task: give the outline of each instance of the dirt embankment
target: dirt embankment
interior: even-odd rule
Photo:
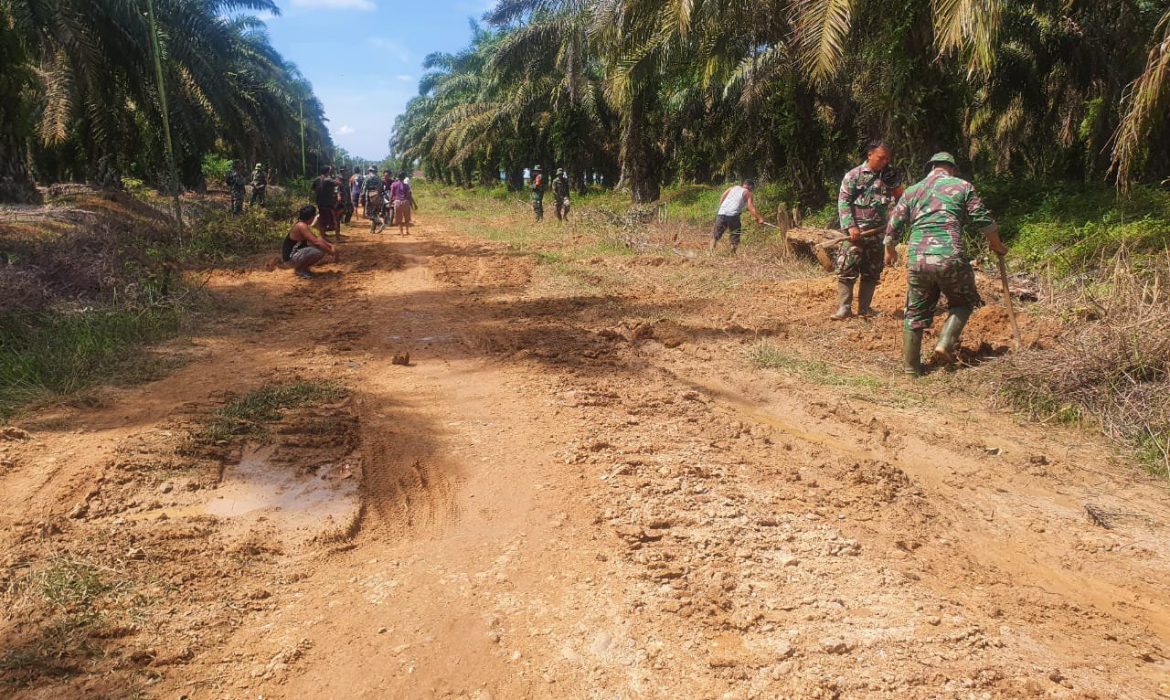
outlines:
[[[915,385],[896,376],[900,273],[888,271],[876,304],[885,318],[830,324],[831,280],[739,278],[733,287],[713,287],[728,260],[655,255],[586,257],[565,276],[501,246],[466,239],[437,218],[426,220],[407,237],[354,233],[342,261],[308,284],[281,272],[213,275],[208,287],[234,313],[213,331],[187,340],[196,359],[170,377],[139,389],[111,391],[98,408],[68,408],[27,417],[0,444],[0,542],[3,546],[0,692],[16,696],[281,697],[1170,698],[1170,553],[1165,548],[1170,501],[1163,486],[1120,464],[1083,434],[1025,426],[935,382]],[[252,391],[297,381],[341,385],[345,396],[297,406],[220,433],[205,428]],[[990,307],[976,315],[967,342],[997,351],[1011,335]],[[802,360],[758,370],[746,360],[760,339]],[[1026,320],[1027,337],[1044,329]]]

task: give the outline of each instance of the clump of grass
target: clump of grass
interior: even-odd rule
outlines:
[[[1166,272],[1170,255],[1164,256],[1162,271],[1136,268],[1131,257],[1123,253],[1114,259],[1110,272],[1058,295],[1055,304],[1081,310],[1084,318],[1068,324],[1068,329],[1045,350],[1012,355],[991,367],[993,388],[1003,402],[1042,421],[1098,425],[1106,435],[1133,448],[1140,462],[1150,471],[1170,477],[1170,291],[1170,273]]]
[[[85,389],[101,381],[116,379],[123,381],[154,376],[159,361],[141,350],[145,345],[173,335],[182,326],[184,315],[179,306],[161,303],[140,310],[107,305],[73,311],[44,312],[0,318],[0,418],[10,416],[23,406]]]
[[[268,431],[268,424],[279,420],[287,409],[299,407],[314,406],[343,398],[347,393],[345,389],[331,382],[297,382],[288,384],[265,386],[236,398],[215,412],[208,423],[195,435],[196,441],[206,444],[243,438],[264,436]]]
[[[272,204],[273,209],[249,208],[239,215],[232,215],[229,211],[219,208],[206,212],[200,221],[193,227],[185,244],[188,259],[192,257],[211,262],[225,262],[262,252],[276,250],[287,228],[281,221],[288,218],[282,215],[279,221],[274,220],[273,211],[283,210],[278,204]]]
[[[30,683],[39,677],[65,676],[81,672],[78,660],[99,655],[102,651],[92,634],[108,617],[107,610],[116,609],[119,615],[128,609],[127,596],[133,587],[130,582],[117,576],[118,572],[86,561],[60,556],[50,559],[20,579],[13,582],[0,598],[11,612],[38,620],[38,634],[19,645],[12,645],[0,658],[0,670],[16,674],[8,681]]]
[[[747,352],[749,361],[756,367],[783,371],[795,375],[804,380],[827,386],[835,386],[874,390],[884,388],[884,382],[875,378],[848,372],[838,367],[822,361],[808,358],[779,348],[772,341],[764,340],[752,345]]]

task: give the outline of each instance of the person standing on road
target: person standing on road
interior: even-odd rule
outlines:
[[[537,222],[543,221],[543,201],[545,186],[540,165],[536,165],[532,168],[531,175],[531,198],[533,211]]]
[[[965,223],[977,226],[993,252],[1002,257],[1007,251],[1000,238],[998,226],[971,183],[958,177],[955,160],[950,153],[939,152],[930,159],[926,178],[908,189],[893,211],[885,233],[885,265],[895,265],[898,259],[896,248],[905,229],[909,228],[907,258],[909,274],[903,337],[903,357],[905,373],[916,376],[922,374],[921,349],[923,330],[932,326],[940,295],[946,296],[950,314],[939,336],[932,359],[932,364],[952,364],[961,333],[973,311],[984,304],[976,288],[974,272],[964,250],[962,232]]]
[[[567,220],[571,204],[570,199],[570,192],[569,181],[565,172],[562,168],[558,168],[552,185],[555,207],[555,212],[559,221],[563,221]]]
[[[709,250],[713,253],[724,232],[730,232],[731,253],[736,254],[742,234],[741,212],[746,207],[760,225],[766,222],[759,214],[754,205],[753,193],[755,182],[751,179],[744,179],[741,185],[735,185],[726,189],[721,198],[712,234],[712,239]]]
[[[370,219],[371,233],[379,233],[384,229],[385,225],[380,216],[385,190],[382,180],[378,176],[375,166],[370,166],[367,171],[365,182],[366,216]]]
[[[360,210],[364,186],[364,180],[360,170],[360,166],[356,166],[351,177],[350,190],[354,212],[361,216]]]
[[[341,170],[338,182],[338,191],[342,210],[341,221],[347,224],[351,222],[354,210],[354,206],[351,188],[351,178],[348,166],[344,166]]]
[[[268,183],[268,177],[267,173],[264,169],[262,163],[256,163],[251,179],[253,188],[249,206],[255,206],[258,202],[260,206],[264,206],[266,202],[266,190]]]
[[[417,208],[407,174],[403,171],[392,185],[391,194],[393,205],[394,218],[393,223],[398,226],[401,234],[406,235],[412,223],[412,211]]]
[[[890,147],[883,141],[873,141],[867,147],[866,161],[848,172],[843,178],[838,195],[838,212],[841,229],[849,233],[849,239],[841,243],[836,260],[838,296],[838,308],[831,318],[835,320],[843,320],[852,316],[852,308],[854,284],[860,278],[858,294],[858,315],[869,316],[873,314],[871,303],[883,269],[882,251],[880,237],[886,226],[889,214],[904,190],[899,172],[890,165],[892,153]]]
[[[243,212],[247,181],[245,175],[240,170],[242,163],[238,160],[233,160],[230,168],[225,178],[225,181],[229,189],[231,201],[230,210],[233,215],[239,215]]]
[[[323,236],[334,230],[335,226],[336,182],[332,173],[332,166],[323,166],[320,171],[319,177],[313,182],[311,188],[315,196],[315,200],[318,211],[316,226]]]

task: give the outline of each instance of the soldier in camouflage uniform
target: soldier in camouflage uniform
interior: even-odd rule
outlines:
[[[987,240],[991,250],[1001,256],[1007,252],[1000,239],[997,225],[971,183],[956,176],[957,168],[952,154],[941,152],[932,157],[928,165],[929,173],[925,179],[909,188],[892,213],[885,235],[885,264],[892,265],[898,261],[896,247],[905,229],[909,227],[908,254],[908,289],[904,324],[903,357],[906,374],[921,375],[921,348],[923,329],[931,327],[940,296],[946,295],[950,313],[934,350],[933,363],[952,363],[960,335],[972,312],[984,304],[975,285],[974,273],[963,247],[962,228],[968,223],[978,227]]]
[[[545,188],[540,165],[536,165],[532,168],[531,175],[531,195],[532,207],[535,215],[535,219],[538,223],[543,220],[543,200]]]
[[[231,214],[236,215],[241,214],[243,210],[246,187],[246,178],[240,171],[241,162],[233,159],[231,167],[225,178],[225,182],[229,188],[231,201]]]
[[[570,192],[569,181],[563,169],[558,167],[552,186],[555,204],[555,212],[558,220],[562,221],[567,220],[571,204],[570,201]]]
[[[268,182],[268,176],[261,163],[257,162],[251,177],[253,189],[249,205],[254,206],[258,203],[263,207],[266,201],[266,190]]]
[[[842,180],[838,198],[838,212],[841,229],[848,232],[850,237],[840,245],[837,257],[838,297],[838,308],[831,318],[835,320],[843,320],[852,316],[853,289],[855,281],[860,278],[858,297],[859,314],[865,316],[872,315],[871,304],[875,289],[880,281],[883,265],[880,236],[886,225],[889,213],[903,192],[900,174],[890,166],[891,150],[883,141],[874,141],[868,145],[866,162],[849,171]]]

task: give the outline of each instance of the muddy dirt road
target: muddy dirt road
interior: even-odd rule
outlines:
[[[783,370],[757,369],[744,358],[759,343],[813,353],[792,325],[829,308],[829,285],[802,279],[769,287],[787,302],[744,307],[735,296],[690,298],[664,265],[633,256],[597,264],[625,276],[621,287],[599,278],[566,284],[533,258],[469,236],[436,214],[405,237],[354,232],[341,260],[310,284],[283,272],[217,272],[208,283],[225,320],[170,349],[190,360],[162,381],[25,418],[0,438],[0,545],[7,610],[0,612],[0,697],[301,698],[1170,698],[1170,498],[1164,485],[1121,463],[1083,433],[1023,424],[944,387],[901,380],[816,382]],[[331,381],[347,393],[288,411],[260,438],[192,443],[190,436],[232,395],[293,381]],[[872,335],[861,320],[843,332],[863,343]]]

